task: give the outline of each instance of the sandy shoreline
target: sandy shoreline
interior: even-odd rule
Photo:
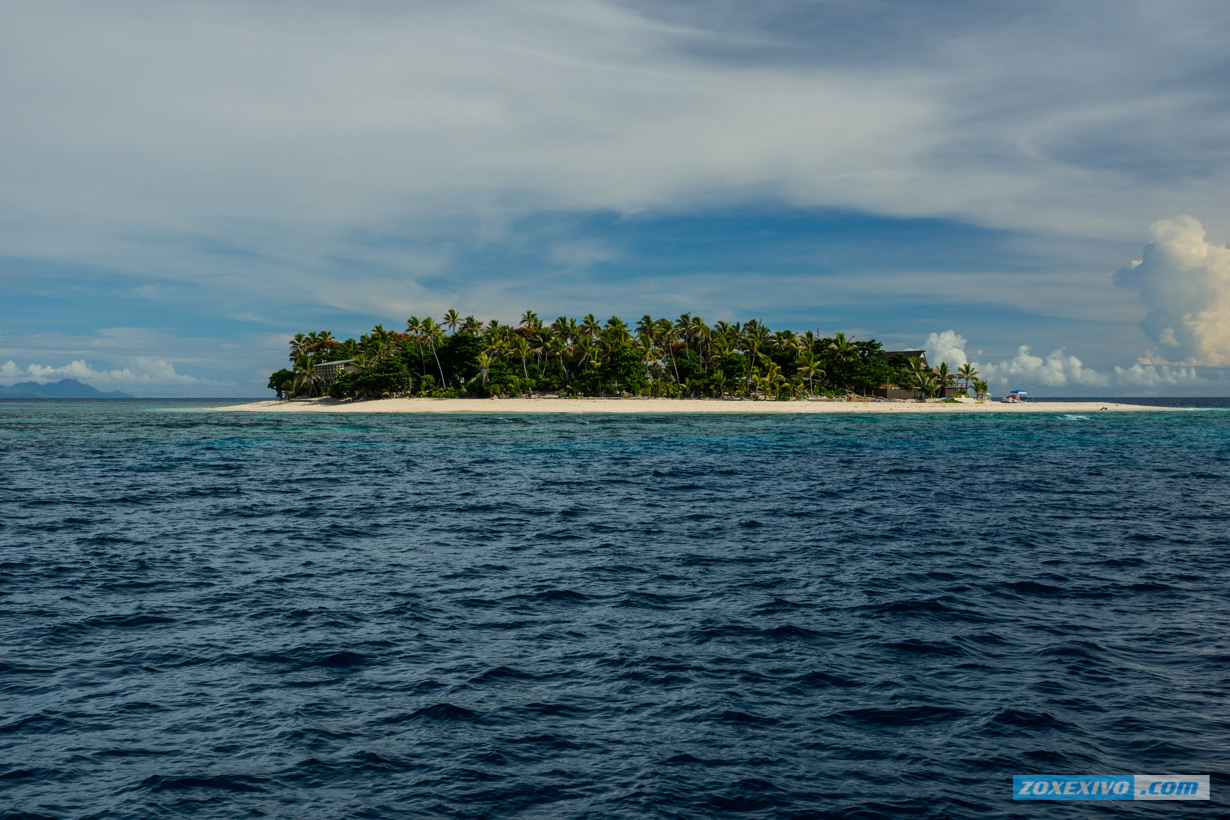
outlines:
[[[566,399],[543,398],[462,399],[411,398],[340,402],[328,399],[301,401],[264,401],[212,408],[220,411],[292,413],[561,413],[584,414],[625,413],[670,414],[776,414],[877,413],[901,414],[920,413],[1086,413],[1106,411],[1157,411],[1170,409],[1110,402],[1048,402],[1015,404],[999,402],[976,403],[972,401],[958,403],[926,402],[765,401],[694,399],[614,399],[596,398]]]

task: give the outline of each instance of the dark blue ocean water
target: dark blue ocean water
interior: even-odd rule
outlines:
[[[64,818],[738,818],[1225,817],[1230,811],[1230,411],[959,417],[299,416],[184,412],[190,403],[154,402],[0,402],[0,816]],[[1211,803],[1012,803],[1012,774],[1214,774]]]

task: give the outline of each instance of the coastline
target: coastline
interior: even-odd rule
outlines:
[[[570,399],[539,397],[533,398],[466,399],[400,398],[348,401],[321,399],[294,401],[269,400],[238,405],[207,408],[216,411],[290,413],[423,413],[450,414],[481,413],[492,414],[543,413],[586,414],[825,414],[836,413],[891,414],[1046,413],[1145,412],[1164,411],[1170,408],[1109,402],[1029,402],[1016,404],[1000,402],[881,402],[804,400],[798,401],[762,401],[707,399],[589,398]]]

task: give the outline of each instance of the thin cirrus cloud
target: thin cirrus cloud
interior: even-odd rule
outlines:
[[[1223,46],[1230,10],[1224,3],[1038,3],[1023,7],[952,3],[689,0],[423,4],[197,0],[169,4],[10,0],[0,11],[5,127],[0,133],[0,275],[23,299],[23,319],[0,316],[11,345],[49,326],[79,337],[147,311],[151,328],[181,326],[243,346],[255,331],[236,316],[285,333],[329,324],[345,334],[446,309],[512,318],[510,304],[548,314],[641,287],[614,307],[635,312],[673,310],[693,298],[714,315],[755,301],[763,319],[908,337],[924,325],[974,327],[980,344],[1008,360],[1022,340],[996,331],[1010,307],[1033,318],[1031,345],[1061,344],[1105,369],[1156,347],[1156,360],[1217,364],[1207,350],[1174,348],[1129,313],[1134,290],[1116,289],[1105,275],[1140,249],[1146,226],[1161,217],[1193,213],[1218,241],[1230,228],[1230,159],[1221,146],[1230,126],[1230,73]],[[965,226],[965,233],[938,233],[931,247],[867,235],[836,272],[825,266],[826,249],[779,243],[780,231],[747,240],[732,263],[728,240],[699,228],[712,215],[748,224],[828,213],[863,215],[873,225]],[[905,290],[920,293],[926,312],[893,306],[878,320],[856,306]],[[815,245],[841,245],[840,226],[816,226]],[[642,243],[620,231],[629,224],[660,234],[662,243]],[[235,378],[281,365],[252,354]],[[614,215],[609,227],[578,230],[587,215]],[[86,289],[98,320],[64,318],[84,311]],[[964,256],[959,270],[940,262]]]

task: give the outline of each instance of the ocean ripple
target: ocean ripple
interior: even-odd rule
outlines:
[[[965,818],[1037,816],[1009,799],[1012,773],[1213,773],[1213,805],[1168,804],[1167,817],[1230,815],[1230,781],[1222,775],[1230,732],[1230,551],[1230,413],[962,417],[310,416],[164,412],[151,402],[0,402],[0,818],[296,817],[791,818]],[[1067,804],[1067,817],[1104,816],[1105,805]],[[1115,817],[1154,817],[1158,807],[1125,804]]]

